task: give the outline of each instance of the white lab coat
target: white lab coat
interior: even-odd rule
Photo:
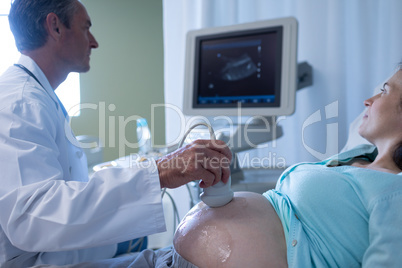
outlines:
[[[33,60],[26,56],[22,56],[19,63],[25,66],[38,78],[44,89],[24,71],[14,66],[10,67],[0,79],[0,169],[2,174],[0,180],[0,267],[13,258],[8,265],[12,267],[26,266],[43,263],[61,265],[112,257],[116,250],[116,243],[166,230],[161,199],[158,172],[155,165],[148,168],[116,168],[101,170],[88,179],[86,159],[80,148],[73,145],[67,137],[71,135],[71,131],[51,86],[43,73]]]

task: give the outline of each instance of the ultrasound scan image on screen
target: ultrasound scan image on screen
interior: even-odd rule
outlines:
[[[274,27],[270,29],[240,33],[236,33],[236,35],[216,36],[205,36],[196,40],[196,55],[197,59],[195,71],[195,87],[197,92],[194,96],[193,105],[200,108],[205,107],[236,107],[239,103],[244,107],[262,106],[273,107],[277,107],[280,103],[280,82],[282,46],[282,27]]]

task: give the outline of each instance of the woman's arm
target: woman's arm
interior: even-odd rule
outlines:
[[[385,196],[373,203],[373,204],[369,209],[370,214],[369,223],[369,246],[363,257],[363,267],[400,267],[402,260],[402,256],[400,253],[402,246],[402,234],[401,230],[402,222],[402,210],[401,206],[402,202],[402,189],[401,191],[397,191],[390,195]]]

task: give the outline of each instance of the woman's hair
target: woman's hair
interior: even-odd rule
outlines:
[[[46,18],[49,13],[55,13],[63,24],[68,28],[70,28],[70,24],[73,16],[77,9],[77,0],[14,0],[11,6],[10,12],[8,17],[9,19],[10,28],[15,38],[17,48],[20,52],[25,50],[28,51],[42,47],[47,42],[48,34],[44,25]]]
[[[393,159],[395,163],[401,171],[402,169],[402,142],[400,143],[399,143],[395,150],[393,155]]]
[[[395,151],[394,152],[393,156],[393,160],[400,170],[402,170],[402,142],[400,142],[397,146]],[[402,70],[402,61],[398,64],[397,71],[401,72]],[[401,104],[402,106],[402,101]]]

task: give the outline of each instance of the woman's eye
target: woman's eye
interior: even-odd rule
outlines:
[[[382,88],[380,89],[381,93],[382,94],[386,93],[386,89],[384,88]]]

